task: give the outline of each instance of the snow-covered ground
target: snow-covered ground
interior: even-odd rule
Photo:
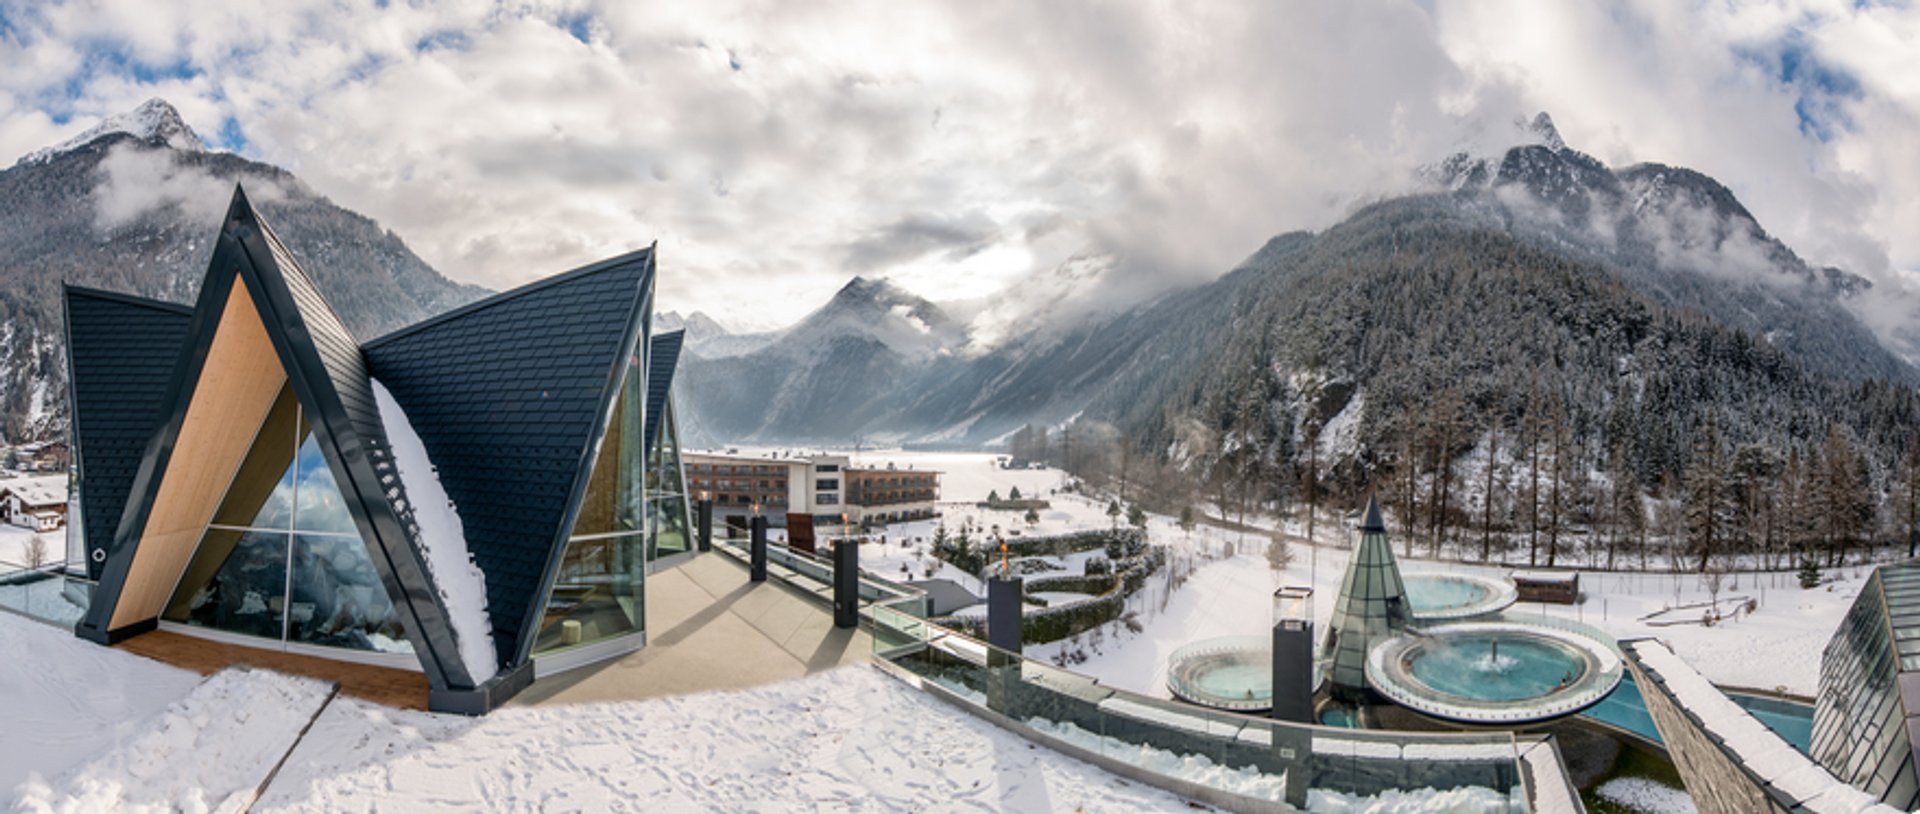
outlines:
[[[10,795],[33,771],[50,781],[87,759],[122,745],[141,732],[144,723],[187,694],[201,681],[200,676],[123,652],[79,641],[72,632],[0,612],[0,682],[0,798]]]
[[[50,782],[39,774],[19,787],[14,809],[29,812],[172,812],[243,811],[333,692],[331,684],[314,679],[243,668],[229,668],[209,678],[163,712],[143,722],[136,735],[124,743],[96,755]]]
[[[0,521],[0,573],[27,567],[30,559],[28,549],[37,533],[45,543],[44,562],[56,562],[66,557],[66,532],[65,528],[47,532],[38,532]]]
[[[1185,811],[1184,801],[1031,744],[867,666],[857,665],[759,688],[631,702],[539,707],[511,706],[479,719],[394,710],[349,698],[336,698],[289,757],[254,810],[327,812],[389,810],[790,811],[794,810]],[[0,613],[0,733],[0,798],[11,792],[18,810],[205,810],[253,783],[286,751],[287,718],[311,698],[309,682],[261,672],[223,674],[202,687],[201,677],[76,639],[64,631]]]
[[[1691,797],[1686,792],[1644,778],[1632,777],[1610,779],[1593,790],[1599,797],[1641,814],[1696,814],[1697,809]]]
[[[1132,811],[1184,809],[1182,801],[1032,745],[942,703],[868,666],[855,666],[755,689],[614,704],[502,709],[481,720],[457,722],[348,701],[331,707],[302,744],[257,810],[338,812],[440,808],[503,810],[714,810],[747,811],[832,810]]]

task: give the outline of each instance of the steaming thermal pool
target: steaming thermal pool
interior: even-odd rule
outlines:
[[[1225,637],[1197,642],[1178,649],[1168,658],[1168,686],[1175,696],[1190,703],[1213,708],[1241,712],[1257,712],[1272,709],[1272,649],[1269,641],[1256,637]]]
[[[1521,701],[1545,696],[1584,675],[1588,668],[1585,654],[1552,639],[1506,636],[1504,642],[1500,633],[1469,634],[1439,640],[1413,649],[1406,654],[1414,678],[1436,692],[1478,701]]]
[[[1398,704],[1435,718],[1471,723],[1512,723],[1545,720],[1579,712],[1606,697],[1620,681],[1623,663],[1606,635],[1571,623],[1499,619],[1495,621],[1456,622],[1408,632],[1379,644],[1369,653],[1367,677],[1370,686]]]
[[[1409,573],[1402,576],[1408,602],[1415,617],[1427,621],[1459,619],[1499,612],[1512,605],[1517,600],[1517,592],[1510,580],[1467,574]]]

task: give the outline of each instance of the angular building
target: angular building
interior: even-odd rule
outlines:
[[[1910,562],[1879,567],[1868,580],[1823,652],[1809,754],[1835,776],[1885,803],[1908,811],[1920,806],[1920,776],[1916,775],[1916,743],[1920,743],[1920,563]]]
[[[77,635],[109,644],[159,628],[248,646],[422,671],[433,710],[483,713],[543,675],[637,650],[647,641],[644,588],[647,571],[692,548],[669,391],[679,336],[649,336],[655,264],[651,248],[607,260],[480,301],[370,341],[356,341],[279,239],[236,190],[193,309],[75,287],[66,291],[80,539],[97,585]]]
[[[1361,534],[1344,575],[1320,658],[1334,695],[1350,699],[1363,698],[1369,689],[1365,675],[1367,655],[1373,646],[1400,632],[1410,617],[1404,585],[1376,499],[1370,498],[1360,530]]]

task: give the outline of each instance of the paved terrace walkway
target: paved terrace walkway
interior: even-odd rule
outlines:
[[[648,644],[642,650],[608,662],[539,680],[509,703],[538,705],[641,699],[719,689],[739,689],[796,678],[842,665],[868,661],[872,646],[868,631],[833,628],[831,608],[775,581],[751,584],[745,567],[724,554],[701,554],[679,567],[649,575],[646,582]]]
[[[539,680],[511,702],[517,704],[553,704],[640,699],[718,689],[737,689],[781,681],[868,659],[872,645],[867,631],[834,629],[830,609],[799,591],[776,582],[750,583],[746,568],[723,554],[698,555],[681,566],[649,575],[645,584],[649,643],[642,650],[607,662]],[[425,710],[428,684],[421,672],[384,668],[223,643],[165,631],[153,631],[116,644],[118,648],[209,676],[227,666],[244,664],[338,682],[344,694],[395,707]]]

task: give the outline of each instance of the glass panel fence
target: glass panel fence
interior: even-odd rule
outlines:
[[[0,575],[0,606],[42,622],[69,628],[78,623],[89,606],[93,584],[81,577],[63,573],[57,570],[23,569]]]

